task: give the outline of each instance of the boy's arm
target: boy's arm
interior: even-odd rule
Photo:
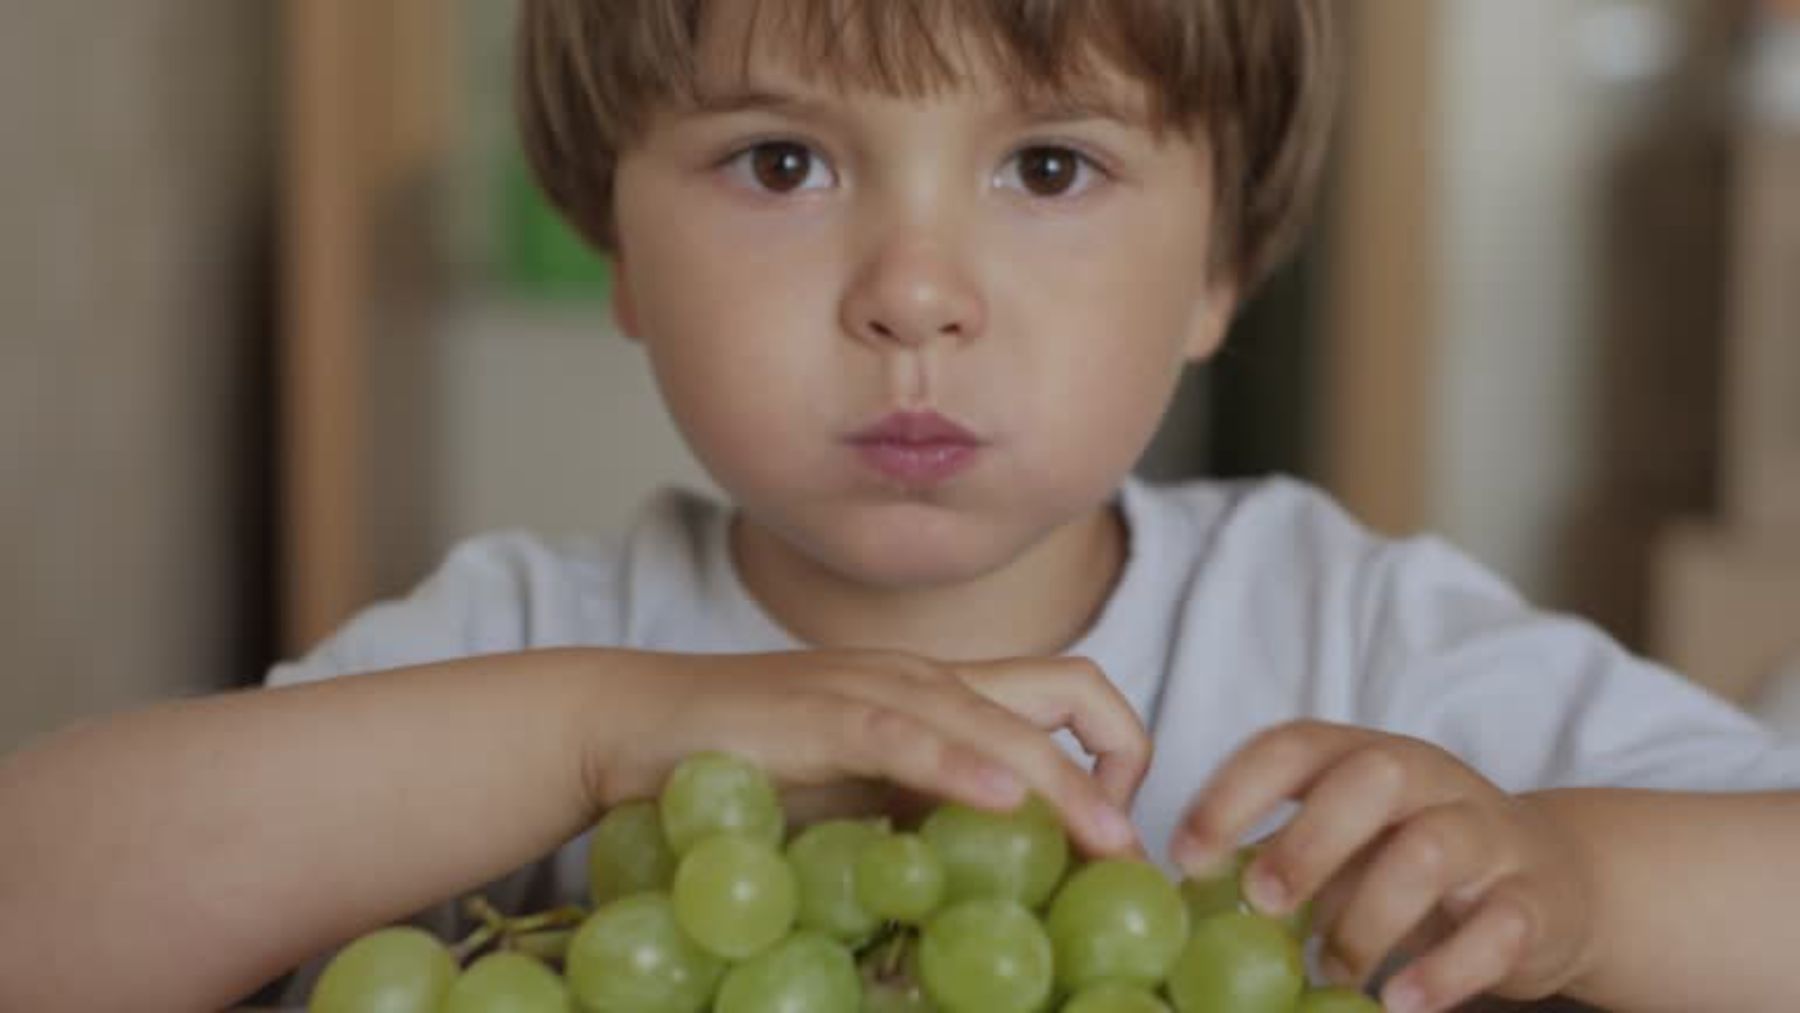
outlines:
[[[1524,797],[1572,834],[1589,854],[1594,883],[1592,942],[1585,966],[1567,992],[1574,997],[1608,1009],[1680,1013],[1800,1009],[1800,969],[1794,954],[1795,920],[1800,904],[1800,793],[1684,794],[1618,790],[1551,790]]]
[[[877,651],[708,656],[574,649],[474,658],[283,689],[172,704],[71,729],[0,763],[0,1010],[217,1009],[306,959],[376,925],[399,919],[539,858],[583,829],[603,806],[653,794],[679,759],[703,748],[739,751],[784,786],[827,785],[854,778],[879,778],[923,794],[990,808],[1014,806],[1033,790],[1058,810],[1083,850],[1102,855],[1136,847],[1122,811],[1148,766],[1148,739],[1130,706],[1097,668],[1074,658],[954,665]],[[1091,777],[1045,731],[1067,727],[1099,760]]]
[[[299,687],[184,702],[74,727],[0,764],[0,1009],[216,1008],[371,925],[399,918],[523,865],[581,830],[594,813],[579,758],[596,731],[577,724],[605,719],[606,710],[589,702],[620,655],[567,651],[466,660]]]

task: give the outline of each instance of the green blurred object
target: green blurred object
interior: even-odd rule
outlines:
[[[535,298],[605,301],[611,292],[611,272],[608,260],[587,244],[550,204],[537,185],[521,152],[513,151],[506,160],[502,190],[503,228],[503,255],[502,272],[506,286],[521,294]]]

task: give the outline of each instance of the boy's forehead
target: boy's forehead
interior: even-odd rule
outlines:
[[[1026,73],[1002,40],[981,29],[972,16],[903,20],[883,26],[879,17],[845,18],[840,4],[821,0],[743,0],[705,4],[696,41],[694,81],[701,101],[779,88],[784,91],[846,96],[871,95],[919,99],[959,92],[978,94],[999,104],[1036,108],[1087,110],[1130,122],[1147,122],[1151,91],[1146,83],[1129,75],[1089,40],[1080,52],[1069,54],[1053,75]]]

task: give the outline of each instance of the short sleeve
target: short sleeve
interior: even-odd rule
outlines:
[[[466,657],[564,645],[583,639],[582,591],[571,579],[569,562],[538,538],[521,533],[500,533],[467,540],[451,550],[437,570],[406,596],[371,605],[302,657],[277,664],[266,674],[265,685],[273,687]]]
[[[1437,539],[1424,538],[1388,544],[1370,559],[1361,602],[1359,720],[1365,724],[1437,742],[1511,792],[1553,787],[1600,786],[1702,791],[1765,790],[1800,787],[1800,748],[1719,697],[1664,667],[1632,654],[1589,622],[1532,608],[1502,580]]]

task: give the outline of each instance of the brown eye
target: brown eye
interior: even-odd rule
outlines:
[[[1057,196],[1067,193],[1075,184],[1081,168],[1082,156],[1067,148],[1043,146],[1025,149],[1018,156],[1020,182],[1032,193],[1039,196]]]
[[[771,142],[757,145],[752,154],[753,170],[757,183],[771,192],[788,193],[798,189],[805,184],[813,168],[813,155],[805,146],[791,142]]]

